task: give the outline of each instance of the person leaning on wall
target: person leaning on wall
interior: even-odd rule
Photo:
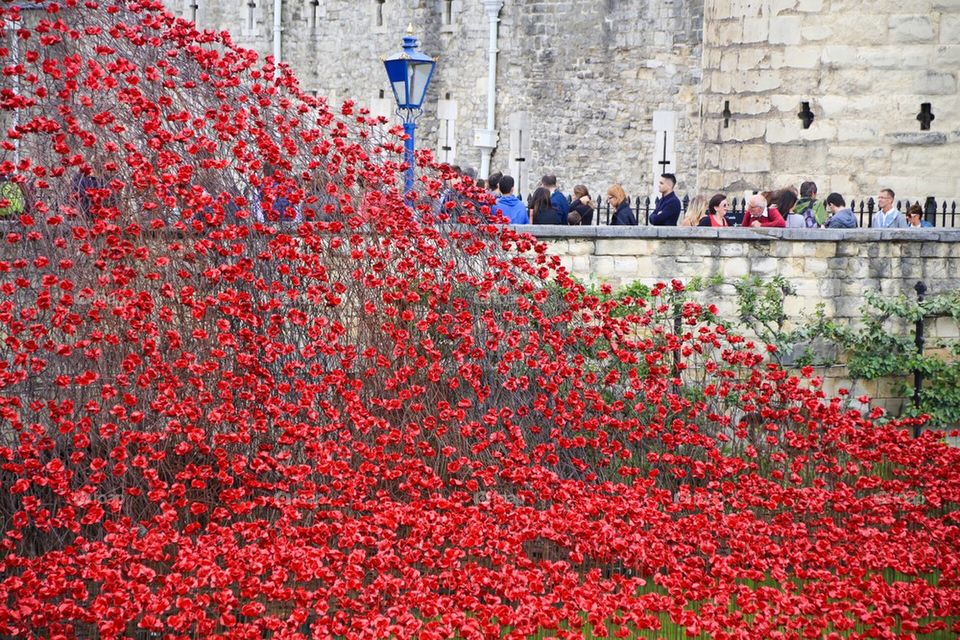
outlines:
[[[632,210],[628,199],[623,188],[619,183],[615,183],[608,188],[607,193],[607,198],[609,203],[615,210],[612,218],[609,224],[620,226],[637,226],[637,220]]]
[[[574,186],[573,191],[573,198],[570,204],[570,210],[568,214],[567,225],[590,225],[592,221],[595,205],[591,199],[588,189],[585,185],[579,184]]]
[[[708,201],[706,197],[702,195],[698,195],[689,201],[687,210],[679,222],[678,226],[684,226],[689,227],[698,226],[701,220],[707,211]]]

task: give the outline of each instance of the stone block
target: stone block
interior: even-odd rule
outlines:
[[[821,47],[817,46],[790,46],[784,52],[783,67],[802,69],[814,69],[820,66],[821,52]]]
[[[737,101],[736,108],[738,115],[760,115],[768,113],[771,108],[770,99],[766,96],[742,96]]]
[[[595,253],[596,245],[594,241],[587,241],[571,240],[567,242],[567,251],[570,255],[579,256],[589,255]]]
[[[862,295],[856,295],[852,296],[844,296],[838,297],[833,300],[834,304],[834,312],[837,317],[853,318],[862,316],[861,309],[864,303]]]
[[[823,11],[824,0],[799,0],[795,9],[799,12],[817,13]]]
[[[716,257],[720,255],[720,247],[718,242],[714,241],[712,242],[692,242],[688,244],[689,250],[688,255],[692,256],[709,257]]]
[[[772,44],[799,45],[801,41],[801,18],[798,16],[776,16],[769,19],[769,37],[768,41]]]
[[[796,7],[797,0],[771,0],[770,5],[770,14],[775,15],[792,10]]]
[[[767,123],[766,130],[765,139],[768,144],[778,144],[794,142],[799,140],[799,134],[800,128],[796,122],[792,122],[780,119],[782,120],[772,120]]]
[[[771,152],[769,146],[765,145],[743,145],[741,148],[740,170],[747,173],[769,171],[771,166]]]
[[[595,254],[599,256],[619,256],[623,255],[638,256],[649,255],[655,251],[655,242],[643,239],[597,239],[595,246]]]
[[[605,256],[597,256],[593,262],[593,273],[602,278],[606,278],[614,276],[616,272],[613,257]]]
[[[730,139],[740,141],[749,141],[763,138],[766,128],[766,124],[762,119],[738,118],[732,123]]]
[[[922,73],[915,74],[913,87],[916,94],[925,96],[942,95],[953,95],[957,93],[957,79],[955,73],[929,71]]]
[[[831,44],[823,47],[821,54],[821,63],[825,64],[844,63],[848,63],[856,58],[858,51],[857,47],[844,44]]]
[[[960,325],[954,318],[944,317],[935,319],[932,336],[942,338],[946,338],[955,339],[960,338]]]
[[[718,23],[716,31],[716,38],[715,42],[723,43],[738,42],[744,42],[744,31],[740,21],[735,20]],[[749,38],[757,38],[756,34],[751,34]],[[761,40],[767,37],[765,32]],[[750,40],[754,42],[759,40]]]
[[[882,11],[869,12],[875,7],[859,1],[858,7],[851,7],[845,11],[832,11],[829,19],[821,22],[823,28],[831,32],[831,41],[839,43],[849,42],[853,39],[859,41],[855,36],[859,34],[869,34],[869,41],[879,43],[885,42],[888,34],[888,14]],[[851,57],[847,60],[848,64],[855,57]]]
[[[649,256],[641,256],[637,258],[637,273],[642,276],[649,277],[656,273],[654,266],[654,259]]]
[[[772,275],[777,273],[780,262],[777,258],[773,257],[754,258],[750,263],[750,273],[753,275]]]
[[[770,36],[770,25],[772,21],[765,17],[747,17],[743,19],[742,24],[743,33],[740,42],[746,43],[767,42]]]
[[[889,38],[894,42],[914,44],[920,42],[932,42],[935,35],[935,28],[930,16],[920,15],[891,15],[889,21]]]
[[[818,102],[822,113],[825,117],[849,116],[852,110],[851,106],[852,101],[847,95],[825,95],[820,97]]]
[[[821,241],[815,245],[814,254],[815,258],[831,258],[838,255],[837,250],[838,244],[837,242]]]
[[[584,255],[574,255],[572,259],[570,268],[573,274],[582,279],[585,278],[589,278],[590,273],[591,257]]]
[[[769,92],[782,86],[782,78],[780,74],[775,72],[761,73],[741,71],[736,77],[734,81],[734,89],[740,92],[754,92],[758,93]]]
[[[871,69],[904,69],[908,68],[925,69],[931,66],[931,49],[930,45],[904,44],[893,45],[885,44],[871,47],[865,47],[860,50],[856,60],[858,64]]]
[[[928,283],[928,290],[932,280],[944,278],[947,274],[947,261],[940,258],[928,258],[923,261],[923,279]]]
[[[732,279],[739,278],[749,275],[750,273],[751,262],[746,258],[731,258],[723,262],[723,277]]]
[[[744,244],[740,243],[722,243],[720,246],[720,257],[737,257],[746,255],[746,248]]]
[[[545,242],[547,253],[551,255],[565,255],[569,253],[569,248],[567,240],[550,240]]]
[[[811,242],[805,242],[800,241],[790,243],[791,247],[791,251],[790,255],[797,258],[814,257],[815,248],[817,245]],[[799,235],[800,232],[807,231],[804,229],[787,229],[784,231]]]
[[[925,242],[922,244],[920,256],[924,258],[940,258],[945,257],[948,249],[947,246],[938,242]]]
[[[801,38],[802,42],[807,43],[818,42],[828,40],[831,36],[831,32],[823,27],[822,23],[818,23],[812,24],[806,24],[801,30]]]
[[[705,76],[709,81],[709,87],[713,92],[721,95],[725,95],[733,93],[733,86],[734,84],[732,75],[720,72],[721,71],[716,71],[709,74],[705,74]]]
[[[805,258],[803,261],[803,272],[809,274],[818,274],[822,276],[827,276],[828,262],[826,258]]]
[[[638,261],[636,257],[622,256],[618,256],[613,259],[614,265],[614,274],[620,277],[633,277],[639,275],[638,268]]]
[[[689,245],[686,241],[674,240],[660,243],[653,255],[658,256],[682,256],[689,255]]]
[[[719,68],[722,73],[729,73],[738,69],[739,57],[737,50],[727,50],[723,51]]]
[[[758,47],[744,46],[739,49],[738,66],[739,70],[746,71],[770,68],[769,50],[765,43],[759,43],[765,46]]]
[[[855,121],[845,120],[842,126],[837,129],[837,140],[841,142],[860,142],[875,141],[880,137],[879,124],[875,118],[874,120],[857,120]],[[849,158],[844,157],[837,160],[849,164]]]
[[[945,68],[955,68],[960,65],[960,42],[953,44],[945,44],[936,48],[932,57],[937,61],[939,65],[944,65]]]
[[[897,272],[900,277],[914,279],[922,277],[922,266],[923,264],[921,259],[912,257],[900,258]]]
[[[831,140],[835,139],[837,135],[837,125],[832,122],[824,122],[821,118],[821,121],[815,121],[809,129],[804,129],[800,128],[799,136],[800,140],[808,141]],[[817,105],[811,104],[811,108],[815,114],[818,110]],[[797,123],[799,127],[800,122],[798,117]]]
[[[804,313],[809,313],[813,309],[808,309],[804,298],[796,297],[789,297],[784,300],[783,310],[786,316],[793,318],[801,316]]]
[[[940,18],[939,29],[939,42],[943,44],[960,44],[960,13],[948,14],[944,13]]]

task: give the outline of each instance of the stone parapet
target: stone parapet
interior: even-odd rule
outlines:
[[[818,230],[792,229],[637,227],[561,227],[532,225],[524,229],[548,244],[548,252],[560,256],[562,264],[581,281],[618,287],[637,281],[650,285],[675,279],[687,282],[694,278],[759,276],[766,279],[778,275],[787,280],[797,294],[788,300],[789,310],[797,315],[814,313],[821,304],[826,315],[839,321],[857,322],[866,291],[873,290],[888,295],[914,295],[913,287],[919,279],[927,284],[929,295],[956,289],[960,284],[960,230],[933,229],[913,230]],[[715,299],[722,313],[734,312],[735,298],[731,295]]]

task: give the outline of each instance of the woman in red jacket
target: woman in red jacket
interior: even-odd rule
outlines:
[[[706,211],[703,217],[701,218],[698,226],[705,227],[723,227],[728,226],[725,217],[728,206],[726,194],[718,193],[711,197]]]

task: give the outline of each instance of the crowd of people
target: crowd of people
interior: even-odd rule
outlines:
[[[811,181],[802,182],[799,190],[790,187],[775,191],[755,194],[748,198],[740,225],[751,227],[810,228],[850,229],[858,226],[857,218],[841,193],[832,192],[823,200],[818,199],[817,185]],[[891,188],[880,189],[877,199],[878,210],[871,216],[870,228],[916,228],[933,226],[923,219],[923,210],[918,203],[911,205],[905,215],[894,206],[895,193]],[[728,213],[729,206],[725,194],[717,193],[708,200],[702,196],[693,197],[679,226],[703,226],[718,227],[731,226],[731,217]],[[656,224],[651,216],[651,224]]]
[[[677,179],[673,173],[663,173],[658,180],[659,196],[647,221],[653,226],[760,227],[848,229],[858,227],[857,218],[841,193],[833,192],[820,200],[817,185],[812,181],[803,182],[798,189],[792,186],[777,190],[753,194],[747,201],[741,218],[734,214],[724,193],[717,193],[710,197],[699,195],[691,199],[685,209],[675,190]],[[588,225],[593,223],[598,208],[585,185],[576,184],[570,197],[560,191],[556,175],[545,175],[525,203],[515,193],[516,184],[513,177],[497,172],[485,179],[477,179],[475,170],[452,167],[455,173],[489,191],[495,202],[491,214],[505,218],[512,224]],[[930,227],[919,204],[912,204],[905,214],[896,208],[894,190],[883,187],[877,197],[878,210],[871,217],[870,228],[908,228]],[[621,184],[615,182],[605,192],[611,213],[609,225],[637,225],[638,219]]]

